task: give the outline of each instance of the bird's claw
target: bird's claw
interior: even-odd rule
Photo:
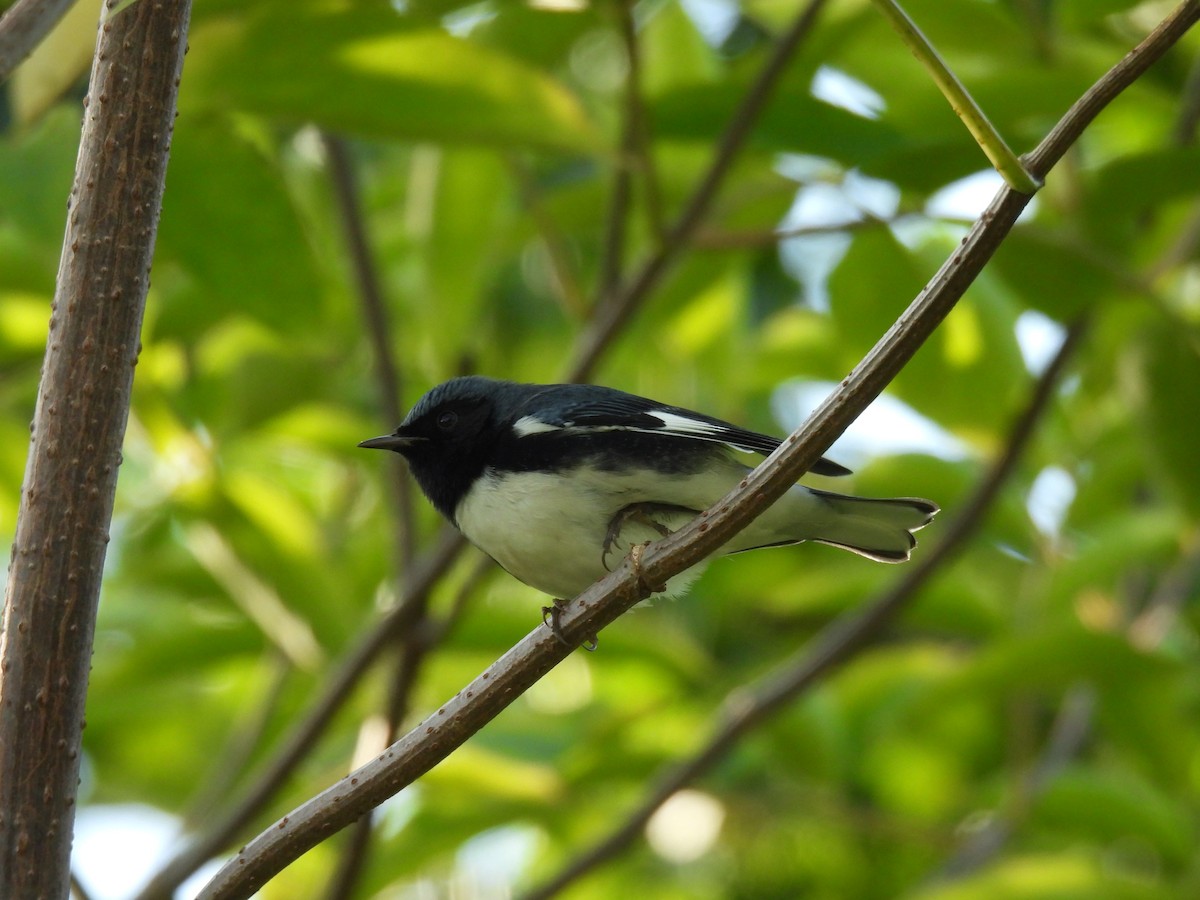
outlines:
[[[650,545],[649,541],[632,547],[629,554],[630,565],[634,572],[639,585],[642,589],[651,594],[664,592],[666,588],[665,584],[652,585],[644,576],[641,566],[641,559],[646,547]]]
[[[567,646],[572,646],[570,641],[566,637],[562,630],[561,623],[561,615],[567,604],[565,600],[556,598],[552,600],[552,605],[542,607],[543,622],[552,632],[559,642]],[[597,649],[598,641],[596,635],[591,635],[581,645],[585,650],[592,652]]]
[[[643,525],[653,530],[661,537],[665,537],[671,533],[670,529],[652,517],[654,513],[690,511],[676,505],[647,502],[640,502],[627,505],[617,512],[609,523],[602,549],[602,562],[607,571],[612,571],[607,562],[607,558],[624,528],[628,523],[633,522]]]

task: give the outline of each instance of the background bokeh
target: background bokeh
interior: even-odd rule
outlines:
[[[197,0],[101,602],[85,736],[78,875],[98,896],[124,896],[120,880],[147,877],[151,845],[201,834],[249,785],[348,651],[394,601],[399,583],[392,459],[354,449],[357,441],[390,430],[322,132],[342,135],[353,168],[406,407],[432,385],[465,370],[536,382],[561,378],[598,307],[616,171],[632,171],[622,272],[630,273],[662,243],[796,3],[774,0],[641,1],[632,8],[640,65],[630,70],[619,3],[296,0]],[[970,547],[946,564],[889,631],[735,747],[708,776],[664,805],[635,846],[573,887],[571,897],[1059,898],[1200,896],[1200,612],[1195,603],[1200,572],[1200,188],[1198,35],[1192,34],[1106,111],[1051,176],[1029,212],[944,326],[831,454],[855,466],[854,493],[932,497],[944,510],[917,553],[930,551],[996,456],[1067,325],[1086,313],[1092,324],[1028,450]],[[926,74],[866,0],[833,0],[787,69],[690,246],[601,358],[595,380],[778,434],[795,427],[884,331],[950,253],[999,181]],[[502,897],[543,880],[624,819],[661,771],[703,744],[727,696],[780,666],[831,620],[874,599],[900,572],[822,546],[803,546],[716,562],[682,601],[640,607],[601,635],[598,654],[575,654],[442,765],[383,808],[355,897]],[[10,544],[75,155],[96,11],[87,2],[9,87],[0,143],[0,538]],[[1163,3],[911,0],[906,6],[1016,151],[1030,150],[1078,96],[1168,12]],[[430,616],[452,624],[421,663],[405,722],[429,713],[536,624],[544,598],[496,570],[461,594],[478,561],[467,552],[431,592]],[[384,655],[257,823],[259,828],[337,779],[378,736],[395,665]],[[320,897],[348,850],[344,834],[317,847],[264,891],[263,897]],[[425,553],[442,525],[418,497],[409,544]],[[637,138],[621,152],[632,70],[640,99]]]

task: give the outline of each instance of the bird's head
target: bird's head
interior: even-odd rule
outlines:
[[[363,441],[357,446],[369,449],[391,450],[405,457],[422,489],[440,511],[453,520],[455,506],[486,465],[489,453],[505,426],[505,410],[510,404],[505,391],[518,386],[478,376],[467,376],[448,381],[432,389],[421,398],[393,433]]]

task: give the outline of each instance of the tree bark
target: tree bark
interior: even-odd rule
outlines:
[[[0,644],[0,897],[66,897],[87,683],[100,585],[161,202],[190,11],[190,0],[106,0],[91,76],[40,385],[8,579]]]

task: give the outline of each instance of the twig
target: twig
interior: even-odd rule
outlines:
[[[838,667],[882,630],[975,534],[1030,441],[1054,394],[1054,390],[1085,329],[1082,321],[1072,326],[1054,359],[1039,378],[1028,405],[1011,430],[1003,451],[938,545],[915,565],[897,584],[864,611],[843,616],[825,628],[796,658],[751,688],[731,694],[725,703],[721,724],[701,749],[671,769],[647,794],[642,803],[609,834],[547,881],[524,896],[524,900],[546,900],[628,847],[639,837],[650,818],[671,796],[717,764],[743,736]]]
[[[596,310],[597,314],[581,334],[575,350],[567,379],[571,381],[587,381],[598,362],[600,354],[645,300],[686,246],[707,212],[737,154],[802,40],[810,33],[826,0],[810,0],[792,25],[778,40],[769,58],[721,137],[708,169],[691,195],[687,204],[656,250],[626,285]]]
[[[390,428],[400,423],[404,414],[401,400],[402,382],[391,348],[391,331],[380,281],[369,245],[352,160],[343,139],[323,131],[321,136],[329,166],[331,179],[353,268],[374,357],[376,380],[382,403],[382,411]],[[415,522],[411,482],[401,458],[395,456],[389,466],[389,485],[393,497],[396,523],[397,572],[408,572],[415,553]]]
[[[354,896],[368,859],[375,811],[370,810],[357,820],[351,828],[338,864],[325,895],[328,900],[348,900]],[[385,717],[386,729],[379,744],[370,749],[372,754],[382,751],[395,740],[400,724],[407,713],[410,696],[424,651],[416,652],[403,652],[396,658]],[[409,631],[411,635],[423,629],[419,626]],[[406,644],[415,645],[416,641],[408,640]],[[420,644],[423,648],[427,644],[422,640]]]
[[[950,69],[920,29],[895,0],[874,0],[876,6],[897,31],[916,57],[923,65],[993,165],[1012,189],[1029,194],[1036,193],[1041,186],[1040,180],[1031,176],[963,85]]]
[[[0,18],[0,83],[6,81],[15,69],[37,46],[74,4],[75,0],[16,0]]]
[[[1146,282],[1152,284],[1174,269],[1190,260],[1200,242],[1200,203],[1195,203],[1172,243],[1153,264],[1147,267]],[[1181,147],[1191,147],[1196,143],[1197,129],[1200,124],[1200,54],[1197,54],[1186,78],[1172,135],[1174,143]]]
[[[1176,622],[1186,603],[1196,595],[1196,588],[1200,577],[1200,537],[1194,533],[1190,539],[1190,546],[1179,560],[1161,578],[1144,609],[1129,623],[1128,632],[1132,645],[1144,652],[1150,652],[1159,646],[1166,637],[1172,624]]]
[[[1185,0],[1141,42],[1086,92],[1071,108],[1033,152],[1023,157],[1027,171],[1036,178],[1043,178],[1078,138],[1084,129],[1106,105],[1131,83],[1135,81],[1190,29],[1200,17],[1200,0]]]
[[[1197,54],[1188,73],[1180,101],[1180,108],[1173,134],[1175,143],[1181,146],[1191,146],[1196,142],[1197,130],[1200,125],[1200,54]]]
[[[662,194],[657,168],[651,151],[652,137],[648,111],[642,97],[642,63],[636,28],[637,20],[635,4],[632,0],[621,0],[619,25],[629,67],[626,83],[626,108],[630,117],[631,157],[629,161],[640,178],[650,232],[660,243],[666,231]]]
[[[615,5],[618,23],[626,58],[626,70],[622,111],[621,134],[616,162],[609,208],[604,233],[595,291],[598,305],[608,299],[615,291],[623,272],[625,242],[632,189],[631,167],[640,143],[639,135],[642,116],[642,101],[640,93],[640,54],[632,8],[633,0],[619,0]]]
[[[7,582],[0,649],[0,897],[65,897],[69,890],[70,856],[81,756],[81,736],[99,593],[159,218],[190,16],[191,0],[161,0],[111,15],[111,1],[101,13],[100,35],[92,67],[75,170]]]
[[[403,415],[401,401],[402,383],[391,349],[391,332],[380,282],[370,249],[352,161],[344,140],[322,131],[322,139],[329,165],[331,178],[355,274],[364,315],[373,350],[376,377],[382,400],[382,408],[390,427],[400,422]],[[409,570],[415,551],[415,520],[411,480],[401,459],[397,457],[384,462],[390,472],[389,484],[393,497],[396,522],[396,572],[401,579]],[[364,865],[372,817],[367,814],[354,830],[331,889],[330,897],[345,897],[352,889]],[[414,614],[417,620],[425,619],[426,605],[422,600]],[[389,719],[389,727],[394,727],[394,720]],[[389,730],[388,742],[394,738]]]

